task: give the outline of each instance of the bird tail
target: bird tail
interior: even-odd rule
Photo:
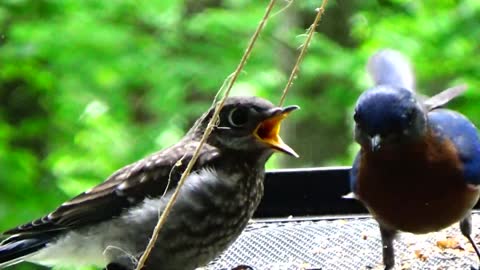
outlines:
[[[415,79],[411,65],[407,58],[398,51],[390,49],[383,49],[374,54],[369,60],[367,67],[369,73],[376,85],[387,85],[401,87],[411,91],[415,91]]]
[[[0,269],[16,264],[21,262],[34,253],[39,250],[45,247],[51,239],[50,237],[45,237],[21,239],[16,240],[14,235],[13,237],[7,239],[2,243],[0,245]]]

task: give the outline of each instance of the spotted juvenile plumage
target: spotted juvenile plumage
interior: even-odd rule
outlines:
[[[425,100],[415,95],[412,88],[414,81],[408,62],[396,51],[384,50],[373,56],[369,64],[376,86],[363,93],[356,104],[355,113],[355,139],[361,145],[361,149],[354,162],[351,174],[351,185],[356,197],[362,201],[379,224],[382,238],[385,269],[391,269],[394,265],[393,240],[398,230],[414,233],[425,233],[439,230],[459,221],[462,232],[476,248],[475,244],[470,236],[471,232],[470,212],[480,197],[480,141],[476,129],[470,121],[462,115],[452,110],[438,109],[461,92],[457,89],[450,89],[430,99]]]
[[[200,118],[182,140],[176,144],[119,170],[110,176],[106,181],[63,204],[52,213],[42,218],[10,230],[4,233],[11,236],[0,245],[0,269],[24,260],[49,265],[96,265],[113,269],[133,269],[138,258],[145,248],[158,218],[192,155],[213,113],[213,107]],[[264,164],[274,151],[272,147],[292,155],[297,155],[284,144],[275,132],[270,132],[296,106],[279,108],[262,99],[253,97],[234,97],[228,99],[220,114],[220,121],[204,146],[191,174],[183,187],[168,219],[147,262],[146,269],[156,269],[189,270],[206,264],[232,243],[241,232],[257,207],[263,194]],[[273,123],[266,127],[262,124],[268,120]],[[258,135],[260,130],[269,136]]]

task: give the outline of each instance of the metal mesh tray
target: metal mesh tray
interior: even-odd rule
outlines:
[[[211,270],[230,269],[239,265],[248,265],[257,270],[287,270],[306,269],[341,270],[383,269],[380,235],[377,223],[369,216],[367,211],[357,201],[344,199],[341,197],[349,192],[348,167],[330,167],[326,168],[297,169],[268,172],[265,181],[265,196],[256,213],[256,217],[238,239],[220,256],[205,269]],[[396,269],[433,269],[437,270],[456,269],[469,269],[473,266],[478,267],[479,263],[472,247],[460,232],[458,224],[439,232],[422,235],[401,233],[395,242],[396,260]],[[480,212],[473,212],[473,237],[479,242]],[[292,216],[304,218],[278,218]]]
[[[259,220],[252,222],[236,242],[206,269],[211,270],[230,269],[238,265],[248,265],[257,270],[333,269],[383,269],[381,254],[381,246],[380,235],[377,224],[371,217],[338,217],[337,218],[276,220],[266,221]],[[437,270],[456,269],[470,269],[471,265],[478,265],[478,259],[471,246],[461,234],[457,224],[447,229],[434,233],[423,235],[416,235],[405,233],[401,233],[395,242],[397,269],[433,269]],[[480,224],[480,218],[479,214],[473,214],[473,224]],[[474,238],[479,240],[480,236],[475,228]]]

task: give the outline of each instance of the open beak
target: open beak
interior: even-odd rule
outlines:
[[[272,148],[298,158],[300,156],[280,138],[279,134],[282,120],[286,118],[292,111],[299,109],[299,107],[295,105],[282,108],[274,109],[269,116],[258,125],[254,131],[254,136],[260,141],[268,145]]]

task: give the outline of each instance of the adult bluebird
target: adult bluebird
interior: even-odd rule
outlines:
[[[379,224],[383,248],[383,261],[386,270],[395,267],[393,241],[398,231],[402,231],[419,234],[441,230],[456,222],[460,222],[460,230],[472,245],[480,259],[480,253],[471,236],[471,211],[480,196],[480,141],[475,127],[467,118],[455,111],[439,108],[464,91],[463,87],[449,89],[429,99],[414,94],[414,77],[410,64],[399,52],[392,50],[382,50],[370,58],[368,70],[375,83],[374,87],[364,92],[358,99],[354,114],[355,128],[354,135],[361,148],[354,162],[351,173],[351,186],[355,195],[366,207]]]

